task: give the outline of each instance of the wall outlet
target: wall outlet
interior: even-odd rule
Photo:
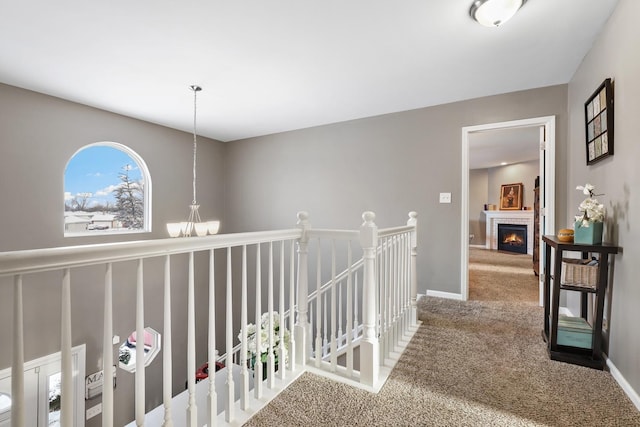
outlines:
[[[87,420],[95,416],[100,414],[102,411],[102,404],[100,403],[86,410],[86,418]]]
[[[439,199],[440,203],[451,203],[451,194],[450,192],[448,193],[440,193],[439,195]]]

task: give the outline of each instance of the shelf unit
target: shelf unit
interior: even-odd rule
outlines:
[[[542,236],[545,246],[543,302],[544,300],[544,322],[543,337],[547,343],[549,355],[551,359],[580,365],[602,370],[605,365],[602,355],[602,330],[605,294],[608,285],[609,263],[609,258],[618,253],[619,247],[606,243],[595,245],[569,243],[559,241],[556,236]],[[593,314],[591,332],[591,348],[558,344],[559,303],[561,290],[579,292],[581,297],[581,310],[580,317],[586,321],[588,312],[587,301],[589,293],[595,296],[595,310]],[[583,260],[597,255],[598,262],[597,283],[591,287],[578,284],[561,284],[561,277],[563,256],[564,252],[580,252]],[[556,252],[552,270],[552,252],[551,248]]]

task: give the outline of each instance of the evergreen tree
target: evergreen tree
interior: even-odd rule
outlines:
[[[122,168],[123,172],[119,174],[121,182],[115,191],[116,205],[116,219],[122,222],[123,227],[131,229],[141,229],[144,225],[144,194],[142,181],[132,181],[129,176],[129,172],[133,167],[128,164]]]

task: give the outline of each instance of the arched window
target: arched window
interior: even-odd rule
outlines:
[[[113,142],[98,142],[86,146],[77,151],[67,163],[64,176],[64,235],[69,236],[142,232],[151,231],[151,179],[145,163],[139,155],[124,145]]]

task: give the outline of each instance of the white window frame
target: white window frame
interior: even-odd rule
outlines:
[[[77,150],[69,159],[66,164],[64,170],[66,176],[66,171],[70,161],[79,153],[84,150],[92,147],[101,146],[110,147],[121,151],[125,153],[134,160],[139,168],[144,180],[144,225],[142,229],[133,230],[111,231],[101,231],[97,230],[78,232],[69,232],[65,229],[63,220],[64,237],[82,237],[93,236],[116,235],[126,234],[149,233],[152,231],[152,214],[151,210],[152,204],[152,180],[147,165],[141,156],[129,147],[120,143],[109,141],[103,141],[86,145]],[[64,198],[63,200],[63,213],[64,211]],[[63,181],[67,177],[63,175]]]

